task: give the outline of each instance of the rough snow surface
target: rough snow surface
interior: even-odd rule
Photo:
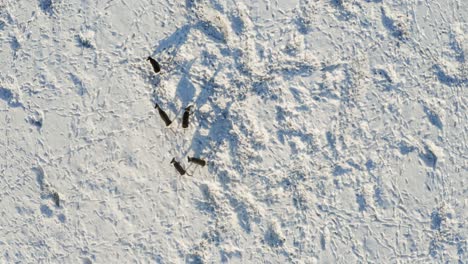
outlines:
[[[0,0],[0,213],[0,263],[468,263],[468,207],[468,113],[467,109],[468,69],[468,1],[458,0],[399,1],[359,0],[185,0]],[[188,129],[180,125],[184,107],[194,106]],[[174,122],[167,128],[154,108],[156,102]],[[187,156],[201,157],[209,162],[205,168],[188,164]],[[191,175],[180,176],[170,162],[174,157]],[[148,55],[159,61],[162,69],[158,75],[153,72],[147,59]]]

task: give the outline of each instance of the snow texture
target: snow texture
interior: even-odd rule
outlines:
[[[468,2],[459,0],[410,1],[352,0],[180,0],[0,0],[0,152],[0,263],[468,263],[468,211],[467,184],[468,89]],[[186,106],[193,105],[189,128],[181,128],[181,116]],[[158,104],[174,122],[167,128],[153,105]],[[151,56],[161,64],[161,73],[154,73],[146,57]],[[170,162],[174,157],[190,175],[179,175]],[[203,167],[188,163],[187,156],[203,158],[208,163]]]

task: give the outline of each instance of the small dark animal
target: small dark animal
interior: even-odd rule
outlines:
[[[202,167],[206,165],[206,161],[202,159],[193,157],[188,157],[188,162],[191,162],[196,164],[202,166]]]
[[[161,69],[160,64],[155,60],[149,56],[147,59],[148,60],[149,60],[152,66],[155,73],[159,73]]]
[[[155,104],[155,108],[158,109],[159,114],[161,118],[162,118],[166,125],[167,126],[169,126],[172,122],[169,118],[165,111],[160,108],[158,104]]]
[[[171,164],[174,164],[174,166],[179,173],[181,175],[187,174],[186,173],[186,172],[184,168],[180,165],[180,163],[175,160],[175,159],[174,157],[171,161]]]
[[[189,107],[186,107],[183,115],[182,122],[182,126],[183,128],[187,128],[189,125],[189,119],[191,112],[190,114],[190,110],[192,106],[187,106]]]
[[[52,194],[52,198],[55,203],[56,206],[59,207],[60,207],[60,201],[59,194],[57,192],[53,192]]]

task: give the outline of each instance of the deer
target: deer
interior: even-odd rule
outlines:
[[[160,64],[154,59],[152,57],[148,56],[147,60],[149,60],[152,66],[155,73],[159,73],[161,70]]]
[[[170,120],[166,112],[160,108],[160,106],[156,103],[154,107],[154,108],[158,110],[160,116],[163,120],[165,122],[166,126],[170,126],[172,122],[172,120]]]
[[[206,165],[206,161],[202,159],[194,157],[189,157],[188,155],[187,159],[188,157],[188,162],[193,163],[199,165],[203,167]]]
[[[188,174],[186,175],[192,176],[192,175],[187,173],[185,169],[184,169],[180,163],[181,162],[176,161],[175,158],[173,158],[170,163],[174,165],[175,169],[179,172],[179,174],[183,176],[183,175]]]
[[[191,114],[190,111],[192,107],[193,106],[187,106],[185,109],[184,114],[183,112],[182,122],[182,126],[183,128],[187,128],[189,125],[189,118]]]

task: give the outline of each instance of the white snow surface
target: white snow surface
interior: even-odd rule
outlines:
[[[464,0],[179,0],[0,0],[0,263],[468,263],[468,192],[467,103],[468,75],[468,2]],[[194,105],[189,128],[181,128],[181,118],[184,107]],[[153,104],[157,103],[175,122],[166,128]],[[204,167],[189,165],[187,156],[201,157],[209,163]],[[151,56],[161,63],[161,73],[154,73],[146,57]],[[192,176],[178,174],[171,162],[174,157]],[[59,205],[54,199],[53,192],[59,195]]]

